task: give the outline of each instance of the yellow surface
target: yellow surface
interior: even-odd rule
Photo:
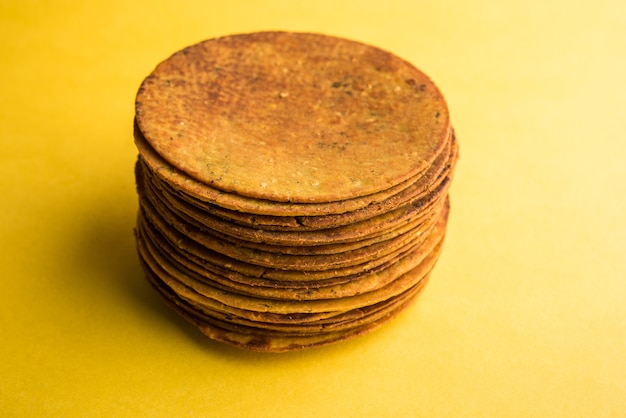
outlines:
[[[5,1],[0,2],[0,334],[0,417],[214,416],[219,417],[623,417],[626,411],[626,4],[622,1],[339,1],[143,1]],[[132,232],[136,207],[132,170],[136,152],[131,138],[135,88],[157,63],[184,46],[213,36],[264,29],[308,30],[349,37],[388,49],[416,64],[436,81],[448,100],[461,147],[461,157],[452,191],[453,206],[445,251],[420,302],[385,328],[359,339],[325,348],[284,355],[265,355],[233,349],[208,341],[168,310],[144,282],[135,254]]]

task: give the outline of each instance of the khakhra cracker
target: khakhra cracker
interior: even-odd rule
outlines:
[[[285,352],[335,343],[367,333],[388,322],[410,306],[435,273],[435,266],[443,247],[450,206],[449,191],[458,158],[458,144],[445,99],[431,79],[411,63],[387,51],[359,42],[321,34],[285,32],[258,32],[210,39],[182,49],[158,64],[142,82],[137,93],[133,133],[139,156],[135,170],[139,207],[136,232],[138,255],[148,282],[166,304],[210,338],[237,347],[266,352]]]

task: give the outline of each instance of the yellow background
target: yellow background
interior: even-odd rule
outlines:
[[[1,0],[0,13],[0,415],[10,417],[214,416],[219,417],[623,417],[626,413],[626,4],[619,0],[569,1],[336,0],[324,1],[19,1]],[[447,97],[461,147],[461,156],[451,193],[453,206],[444,253],[420,301],[391,324],[369,335],[330,347],[283,355],[264,355],[230,348],[207,340],[166,308],[144,281],[135,253],[132,231],[137,204],[134,191],[132,126],[134,95],[139,84],[158,62],[185,46],[214,36],[268,29],[304,30],[339,35],[377,45],[409,60],[432,77]]]

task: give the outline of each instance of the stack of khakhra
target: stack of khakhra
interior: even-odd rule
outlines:
[[[445,100],[431,80],[411,64],[378,48],[339,38],[305,33],[263,32],[212,39],[183,49],[158,65],[140,86],[136,100],[135,141],[139,151],[136,176],[140,204],[136,230],[138,252],[148,280],[169,306],[213,339],[257,351],[281,352],[329,344],[372,331],[405,309],[423,288],[441,251],[449,210],[448,193],[458,151]]]

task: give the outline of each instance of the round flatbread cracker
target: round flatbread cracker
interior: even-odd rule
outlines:
[[[411,178],[426,170],[445,145],[450,131],[449,114],[444,98],[431,80],[414,66],[386,51],[353,41],[315,34],[280,32],[264,32],[212,39],[186,48],[159,64],[141,85],[136,100],[136,118],[139,129],[147,141],[168,163],[200,182],[229,193],[277,202],[335,202],[380,192]]]

